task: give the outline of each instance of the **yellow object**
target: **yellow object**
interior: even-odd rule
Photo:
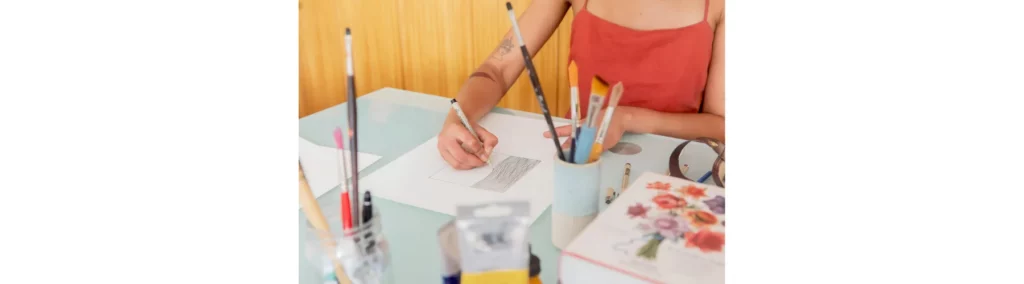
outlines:
[[[532,284],[542,284],[542,283],[539,278],[540,277],[531,277],[529,283]]]
[[[609,86],[606,82],[599,77],[595,76],[592,81],[591,92],[592,95],[604,96],[607,94]]]
[[[618,82],[612,89],[611,97],[605,115],[599,128],[588,159],[588,163],[597,161],[603,151],[603,142],[607,133],[608,127],[614,111],[622,95],[624,88],[621,82]],[[593,85],[597,87],[597,84]]]
[[[464,273],[461,275],[460,284],[516,284],[527,283],[529,281],[529,275],[528,270],[506,270],[504,271],[494,271],[478,273]]]

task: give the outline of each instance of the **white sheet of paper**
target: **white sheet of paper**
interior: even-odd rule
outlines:
[[[340,184],[339,172],[343,172],[346,179],[351,177],[351,172],[352,166],[349,159],[350,155],[349,151],[343,151],[344,159],[349,170],[348,172],[341,171],[339,161],[342,156],[337,148],[321,146],[313,143],[303,138],[299,137],[299,157],[302,164],[303,170],[314,196],[319,197]],[[357,155],[360,171],[371,165],[381,158],[381,156],[360,152]]]
[[[528,200],[531,206],[531,223],[549,206],[553,197],[553,164],[555,157],[555,146],[551,138],[544,138],[543,133],[549,129],[543,120],[500,114],[489,114],[480,121],[480,125],[498,137],[499,143],[493,151],[491,165],[463,171],[453,169],[444,161],[437,149],[437,137],[432,138],[362,180],[361,187],[373,191],[373,196],[454,216],[457,204],[474,204],[499,200]],[[555,127],[568,124],[555,122]],[[491,175],[497,169],[500,174]]]

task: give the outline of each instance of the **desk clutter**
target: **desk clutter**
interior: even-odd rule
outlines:
[[[572,97],[570,137],[538,138],[544,130],[557,133],[519,29],[510,3],[506,6],[546,122],[544,126],[531,119],[501,114],[488,114],[478,124],[503,139],[482,167],[463,171],[454,170],[440,157],[435,136],[364,178],[362,192],[358,172],[382,157],[358,152],[356,121],[357,105],[352,68],[351,31],[346,27],[345,44],[348,65],[347,126],[334,129],[335,148],[333,152],[309,146],[315,154],[302,155],[304,140],[300,138],[299,182],[301,207],[309,222],[307,229],[311,232],[310,249],[317,251],[325,283],[390,283],[392,270],[389,243],[382,230],[383,215],[372,205],[372,198],[381,198],[453,216],[453,220],[438,229],[437,236],[442,259],[441,283],[521,283],[540,284],[541,260],[533,252],[528,238],[531,224],[551,205],[551,243],[561,250],[557,283],[724,283],[724,146],[714,141],[700,141],[713,147],[719,155],[711,171],[693,180],[686,175],[689,165],[678,166],[684,142],[671,156],[670,176],[645,172],[629,186],[632,167],[643,173],[643,164],[601,162],[609,123],[624,92],[623,83],[610,84],[594,75],[585,119],[580,109],[575,61],[568,64]],[[340,208],[322,212],[316,198],[331,189],[331,184],[338,184]],[[610,187],[602,191],[602,167],[614,168],[617,193]],[[450,103],[474,138],[480,140],[455,99]],[[323,159],[333,159],[337,167],[322,167]],[[718,186],[700,184],[712,177]],[[561,138],[570,143],[563,150]],[[603,212],[598,209],[602,203],[608,206]]]

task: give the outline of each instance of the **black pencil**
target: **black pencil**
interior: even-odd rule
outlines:
[[[513,29],[519,41],[521,50],[534,92],[535,93],[541,109],[543,113],[560,160],[567,161],[558,140],[558,136],[556,131],[544,97],[540,82],[531,58],[520,31],[516,20],[514,11],[510,2],[506,2],[506,5]]]
[[[357,118],[357,107],[353,65],[352,48],[352,42],[350,28],[346,27],[345,36],[347,83],[347,99],[350,148],[349,146],[352,169],[351,167],[351,184],[350,193],[353,226],[356,228],[362,223],[359,213],[361,207],[360,205],[358,181],[358,171]]]

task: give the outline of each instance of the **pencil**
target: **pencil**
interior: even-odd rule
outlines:
[[[358,158],[357,129],[357,105],[353,66],[352,45],[352,40],[350,28],[346,27],[345,36],[347,83],[348,83],[347,94],[348,119],[349,129],[351,167],[351,187],[349,190],[349,197],[351,204],[351,218],[354,226],[358,227],[361,223],[359,216],[360,201],[359,196],[358,177]]]
[[[589,162],[596,161],[600,156],[603,151],[603,142],[607,133],[615,109],[623,93],[623,86],[621,82],[619,82],[612,88],[612,95],[607,110],[605,111],[603,120],[599,129],[590,153]]]
[[[630,163],[626,163],[623,177],[621,185],[620,192],[624,192],[627,188],[631,170],[631,165]]]
[[[311,190],[302,168],[300,160],[298,173],[299,179],[299,187],[300,203],[303,211],[309,221],[315,229],[324,234],[317,234],[321,239],[325,248],[325,252],[331,252],[335,251],[335,239],[330,232],[329,226]],[[334,267],[334,273],[340,284],[351,284],[351,282],[337,258],[332,256],[330,258]]]
[[[571,117],[570,150],[570,154],[568,157],[570,163],[574,163],[574,159],[576,151],[577,136],[580,125],[580,106],[578,94],[578,70],[574,61],[570,61],[568,68],[568,73],[570,88],[570,99],[571,103],[570,105]]]
[[[514,32],[519,40],[520,48],[531,82],[533,89],[545,118],[547,124],[558,156],[563,161],[567,161],[560,145],[557,134],[553,125],[553,121],[546,103],[537,73],[520,31],[516,20],[514,11],[510,2],[506,2],[506,6],[512,25]]]
[[[471,125],[468,119],[462,110],[460,106],[455,98],[450,100],[451,104],[464,127],[466,127],[475,140],[479,141],[481,143],[481,147],[483,146],[483,142],[474,129]],[[483,161],[490,167],[490,157],[488,157],[488,161]]]

